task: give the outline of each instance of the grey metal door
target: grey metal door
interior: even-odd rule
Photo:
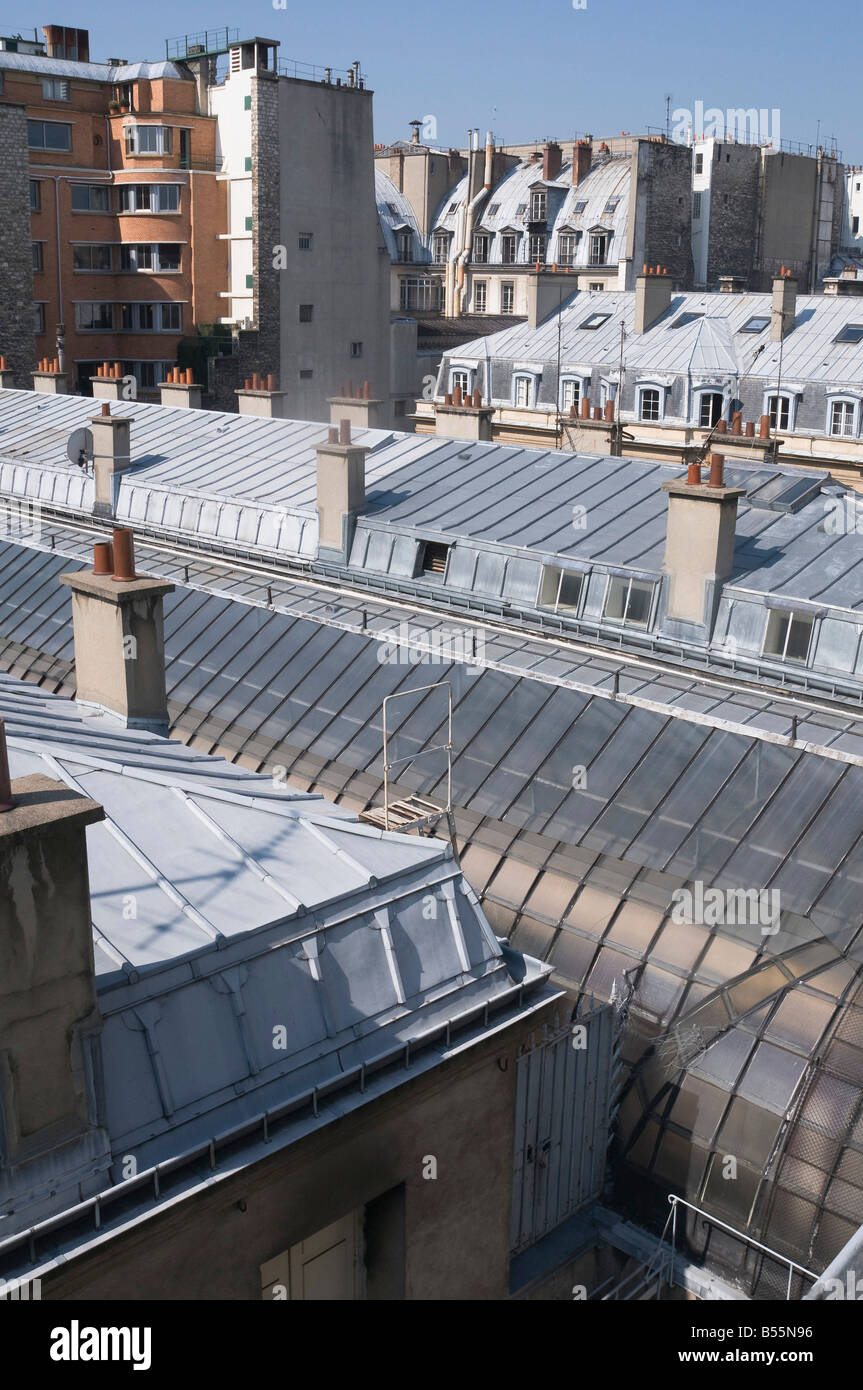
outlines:
[[[512,1236],[512,1250],[516,1252],[536,1242],[564,1220],[599,1197],[603,1187],[608,1139],[615,1013],[609,1004],[595,1005],[564,1028],[543,1039],[517,1060]],[[582,1035],[572,1033],[574,1025],[585,1029]]]

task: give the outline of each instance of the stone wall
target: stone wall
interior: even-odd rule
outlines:
[[[36,349],[32,307],[33,291],[26,112],[24,106],[0,102],[0,187],[3,191],[0,231],[0,350],[14,374],[16,387],[32,387],[32,371],[35,364]]]
[[[253,328],[239,333],[235,386],[254,372],[280,374],[280,270],[274,267],[275,248],[283,241],[280,233],[281,169],[278,79],[269,75],[259,75],[251,79],[253,299]]]

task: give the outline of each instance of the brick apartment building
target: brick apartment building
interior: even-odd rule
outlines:
[[[232,30],[168,41],[164,61],[91,63],[87,31],[46,25],[44,41],[0,38],[0,168],[9,197],[0,231],[0,258],[7,308],[0,311],[0,347],[19,386],[28,385],[35,362],[58,359],[60,370],[41,379],[42,388],[88,393],[98,364],[119,362],[140,394],[154,399],[171,366],[191,364],[211,403],[233,408],[233,390],[253,371],[276,374],[293,415],[327,419],[327,400],[349,376],[389,393],[389,339],[374,197],[370,93],[356,63],[346,75],[277,62],[278,43],[262,38],[243,43]],[[21,308],[33,297],[33,331]]]

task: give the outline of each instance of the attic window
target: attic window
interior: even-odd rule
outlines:
[[[385,205],[392,216],[397,216],[397,209],[391,202],[387,202]]]
[[[835,337],[834,342],[839,343],[851,343],[855,344],[863,340],[863,325],[855,324],[846,324]]]
[[[603,613],[603,617],[609,621],[642,628],[646,627],[649,619],[654,587],[652,582],[614,576],[609,579]]]
[[[492,203],[488,209],[488,216],[493,216],[499,211],[500,205],[499,203]]]
[[[590,315],[579,326],[580,329],[586,329],[593,330],[597,329],[610,319],[611,314],[607,312],[597,312]]]
[[[423,543],[420,562],[420,567],[423,574],[444,576],[446,569],[450,546],[444,543],[427,541]]]
[[[759,333],[769,326],[770,320],[769,316],[763,315],[754,315],[740,328],[739,332]]]
[[[791,611],[772,610],[769,616],[762,654],[777,657],[784,661],[806,664],[808,655],[813,625],[813,616]]]
[[[527,207],[527,203],[520,203],[517,207],[516,213],[518,217],[519,216],[523,215]]]
[[[457,201],[453,201],[449,206],[447,214],[448,216],[453,214],[456,210],[458,205]]]
[[[607,203],[604,210],[604,215],[609,215],[613,213],[618,205],[619,201],[619,198],[612,198]]]
[[[584,212],[587,206],[586,200],[582,200],[575,203],[574,210],[576,214],[580,214]]]
[[[703,313],[699,312],[684,312],[669,326],[673,328],[681,328],[687,326],[703,317]]]

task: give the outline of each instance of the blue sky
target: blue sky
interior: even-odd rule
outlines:
[[[511,143],[591,132],[597,135],[665,127],[665,94],[672,94],[672,108],[717,107],[780,108],[782,138],[815,143],[819,119],[822,143],[834,136],[847,162],[863,162],[863,141],[857,83],[852,74],[863,29],[861,0],[724,0],[718,5],[620,0],[564,0],[437,0],[433,3],[375,0],[361,4],[346,0],[288,1],[285,9],[275,9],[270,0],[186,0],[182,3],[154,0],[140,6],[64,0],[49,7],[51,20],[90,28],[92,57],[164,57],[164,39],[185,32],[226,25],[280,40],[280,56],[343,69],[358,57],[375,92],[376,139],[383,141],[409,134],[408,121],[435,116],[439,145],[465,144],[467,127],[494,128],[500,140]],[[23,28],[25,12],[20,0],[3,0],[0,25],[4,33]]]

